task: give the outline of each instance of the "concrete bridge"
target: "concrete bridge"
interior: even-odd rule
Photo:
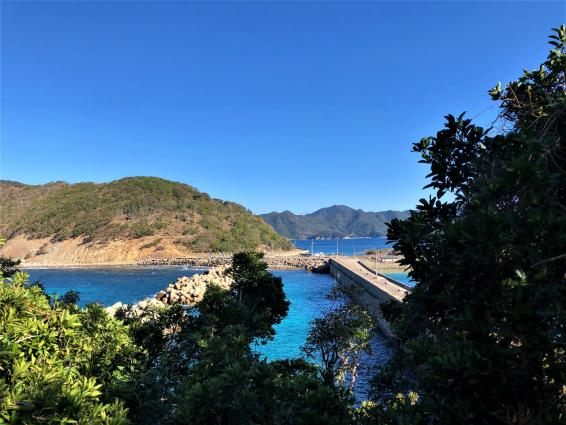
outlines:
[[[383,317],[380,304],[390,301],[401,302],[407,294],[411,291],[411,287],[379,273],[352,257],[335,257],[330,259],[330,273],[336,278],[337,282],[351,285],[354,289],[354,295],[355,301],[364,306],[367,310],[375,319],[379,327],[386,335],[391,336],[391,331],[389,325]]]

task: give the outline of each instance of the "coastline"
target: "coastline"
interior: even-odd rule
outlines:
[[[48,238],[38,239],[29,239],[22,234],[9,240],[0,250],[0,255],[22,259],[21,268],[26,269],[106,269],[177,266],[204,267],[222,266],[231,263],[232,252],[211,253],[203,252],[191,252],[169,241],[161,241],[162,247],[148,247],[151,237],[128,240],[117,240],[102,244],[86,242],[82,237],[55,242]],[[311,256],[307,249],[279,250],[269,250],[264,248],[265,258],[269,268],[275,270],[304,270],[322,273],[327,273],[328,261],[334,254],[317,255]],[[381,259],[377,269],[386,273],[402,273],[406,271],[395,262],[398,258],[390,254],[391,248],[378,250]],[[364,255],[356,257],[363,261],[375,265],[372,257]]]
[[[204,268],[208,268],[227,265],[231,262],[231,255],[221,256],[204,256],[199,253],[194,256],[186,257],[149,259],[134,261],[86,263],[59,263],[55,262],[45,263],[38,263],[22,261],[21,268],[30,270],[41,269],[108,269],[131,268],[164,268],[186,266],[184,267]],[[325,265],[332,256],[312,256],[298,255],[292,252],[286,255],[279,253],[275,255],[267,254],[265,260],[267,261],[269,269],[276,270],[299,270],[306,269],[310,271],[315,271]],[[406,273],[405,268],[396,263],[377,263],[377,271],[388,273]],[[372,264],[372,268],[375,268],[375,264]]]
[[[208,268],[231,264],[232,254],[213,255],[207,254],[197,253],[190,256],[163,258],[150,258],[131,261],[89,262],[59,262],[55,261],[45,262],[30,262],[23,260],[20,266],[23,269],[84,269],[139,268],[170,267],[183,266]],[[310,257],[310,256],[301,255],[302,251],[297,250],[287,252],[267,253],[265,259],[270,269],[286,269],[290,270],[317,267],[328,261],[329,257],[323,256]]]

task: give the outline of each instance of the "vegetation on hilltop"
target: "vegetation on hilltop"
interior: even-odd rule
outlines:
[[[130,177],[103,184],[87,183],[70,184],[58,183],[36,186],[18,184],[4,181],[0,183],[0,233],[10,238],[20,234],[33,238],[50,238],[54,242],[81,237],[87,242],[104,243],[112,240],[133,239],[150,236],[173,239],[175,243],[195,252],[221,251],[228,252],[244,249],[255,249],[259,247],[287,249],[291,247],[289,241],[277,234],[262,220],[238,204],[214,199],[190,186],[154,177]]]

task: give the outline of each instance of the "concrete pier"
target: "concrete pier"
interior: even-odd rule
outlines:
[[[338,257],[330,259],[330,273],[336,278],[337,282],[350,285],[355,289],[354,293],[355,301],[364,306],[367,310],[375,319],[379,327],[386,335],[391,336],[391,330],[388,323],[383,317],[381,310],[381,304],[390,301],[401,302],[407,294],[411,291],[411,287],[395,280],[375,272],[354,258],[348,257]]]

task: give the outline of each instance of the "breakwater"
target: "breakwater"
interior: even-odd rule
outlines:
[[[264,259],[267,263],[269,268],[285,270],[302,269],[315,273],[330,273],[329,264],[330,257],[324,256],[318,256],[314,257],[298,255],[294,256],[278,256],[266,255]],[[189,257],[167,258],[161,258],[142,260],[137,263],[141,266],[172,266],[213,267],[223,266],[231,264],[232,259],[232,255],[212,255],[210,256]]]
[[[375,319],[379,327],[386,335],[391,336],[391,330],[389,325],[382,314],[381,305],[388,302],[402,302],[403,298],[412,290],[409,286],[388,277],[380,274],[371,269],[366,265],[354,259],[341,257],[329,259],[329,270],[332,276],[340,283],[348,285],[353,289],[353,294],[354,300],[365,308]]]

